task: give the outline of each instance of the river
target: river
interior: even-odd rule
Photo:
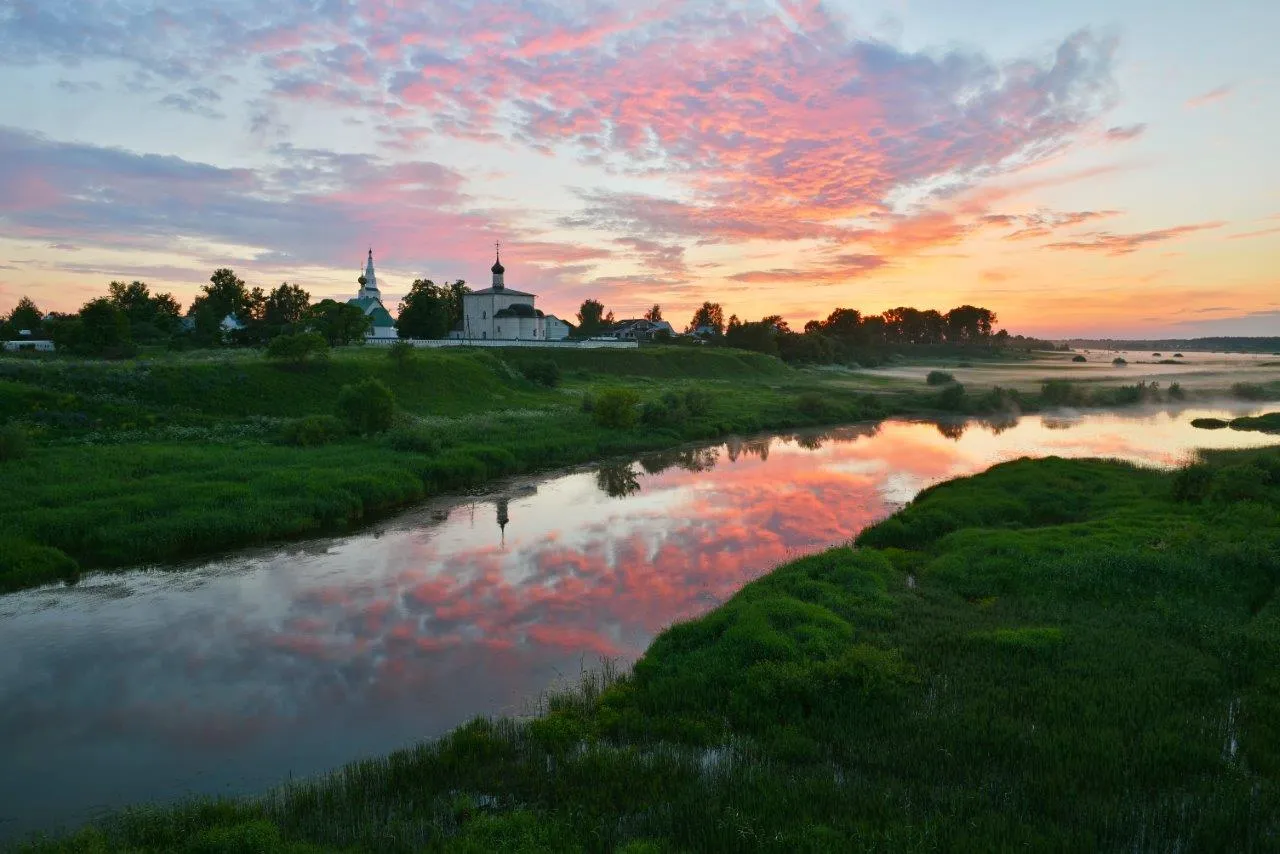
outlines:
[[[47,587],[0,598],[0,839],[77,823],[120,805],[190,796],[245,794],[436,736],[476,715],[523,712],[549,686],[606,656],[633,661],[663,627],[712,609],[745,583],[788,559],[847,540],[907,502],[923,487],[1021,456],[1102,456],[1172,466],[1198,447],[1247,447],[1280,441],[1260,434],[1193,429],[1190,418],[1254,413],[1257,407],[1028,416],[1000,424],[891,421],[818,432],[762,436],[502,484],[489,494],[428,503],[349,536],[248,551],[183,565],[90,575],[75,587]]]

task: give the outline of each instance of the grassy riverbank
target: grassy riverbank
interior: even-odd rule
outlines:
[[[257,352],[170,354],[120,363],[24,358],[0,358],[0,476],[0,592],[75,576],[82,570],[175,560],[246,545],[340,530],[431,495],[474,488],[493,478],[742,433],[937,411],[1003,416],[1037,407],[1046,392],[1008,390],[982,383],[969,365],[966,386],[848,370],[793,369],[770,357],[726,349],[669,347],[621,351],[420,351],[401,364],[382,350],[352,348],[314,365],[271,364]],[[372,437],[328,436],[325,443],[298,447],[298,419],[333,414],[343,387],[373,377],[387,384],[399,410],[393,430]],[[655,412],[632,427],[601,426],[583,403],[611,387],[626,387]],[[1134,403],[1168,393],[1147,386],[1071,385],[1059,382],[1044,389],[1077,405]],[[531,363],[555,361],[563,381],[554,389],[525,378]],[[696,392],[701,405],[660,411],[664,394]],[[1021,360],[985,360],[1001,378]]]
[[[929,489],[900,513],[860,535],[857,548],[838,548],[779,567],[712,613],[662,633],[628,676],[585,679],[580,689],[551,698],[546,716],[529,721],[476,721],[435,744],[355,765],[254,801],[207,803],[129,813],[31,851],[717,851],[1276,850],[1280,839],[1280,450],[1217,453],[1177,473],[1094,460],[1022,460]]]

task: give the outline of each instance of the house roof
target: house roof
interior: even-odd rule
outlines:
[[[520,291],[509,288],[497,288],[491,287],[471,292],[466,296],[477,295],[492,295],[497,294],[536,298],[535,294]]]

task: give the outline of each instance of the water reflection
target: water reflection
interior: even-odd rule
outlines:
[[[0,753],[0,835],[82,818],[95,808],[180,794],[249,792],[438,734],[473,715],[517,710],[552,681],[599,654],[633,659],[664,626],[710,609],[756,575],[798,554],[846,540],[932,483],[1026,454],[1091,455],[1173,463],[1193,447],[1266,445],[1276,437],[1232,431],[1195,431],[1189,418],[1224,412],[1140,413],[935,424],[899,422],[726,441],[723,445],[667,452],[540,480],[509,484],[485,497],[426,506],[357,536],[316,541],[179,568],[90,577],[76,588],[53,588],[0,597]]]

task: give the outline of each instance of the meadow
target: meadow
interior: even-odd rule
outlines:
[[[442,739],[246,800],[208,801],[124,812],[66,838],[31,842],[28,852],[605,851],[999,851],[1012,849],[1118,851],[1274,851],[1280,840],[1280,449],[1212,453],[1179,471],[1161,471],[1101,460],[1019,460],[932,488],[852,543],[781,566],[705,616],[664,631],[626,675],[606,663],[570,688],[547,695],[537,717],[474,721]]]
[[[633,350],[426,350],[392,356],[381,348],[343,348],[315,361],[272,361],[255,350],[158,353],[123,362],[21,356],[0,359],[0,579],[0,591],[77,578],[82,571],[171,561],[259,543],[349,529],[428,496],[474,489],[495,478],[736,434],[874,419],[894,414],[942,413],[1005,417],[1047,405],[1117,405],[1188,398],[1174,385],[1066,382],[1046,369],[1057,361],[985,359],[978,369],[956,358],[883,371],[791,367],[772,357],[724,348],[647,347]],[[389,390],[394,412],[386,430],[356,432],[337,417],[349,387],[358,407],[371,379]],[[1280,398],[1274,372],[1249,385],[1253,394]],[[998,384],[1019,369],[1024,388]],[[926,383],[925,367],[947,379]]]

